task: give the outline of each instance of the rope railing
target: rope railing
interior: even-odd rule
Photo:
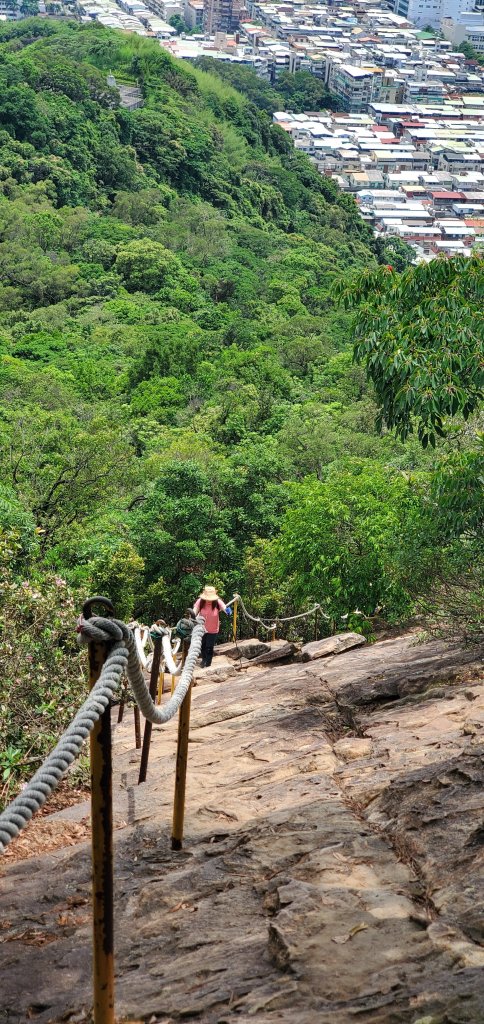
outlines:
[[[280,625],[286,623],[309,618],[315,615],[319,615],[328,622],[334,621],[333,617],[327,614],[319,603],[315,603],[311,608],[304,612],[289,616],[275,616],[271,619],[266,617],[254,616],[248,611],[240,594],[236,593],[230,604],[235,602],[239,605],[243,615],[247,620],[255,623],[268,632],[272,632]],[[358,616],[364,617],[364,613],[356,608],[351,614]],[[339,621],[345,622],[349,617],[350,613],[339,616]]]
[[[86,602],[77,627],[81,643],[89,644],[90,693],[55,747],[32,778],[0,816],[0,854],[46,802],[79,754],[86,739],[90,735],[91,771],[91,817],[93,884],[93,910],[94,1024],[114,1024],[113,907],[113,831],[112,796],[111,709],[123,677],[127,676],[135,701],[135,713],[141,712],[146,720],[139,781],[145,781],[152,725],[164,725],[178,714],[175,791],[171,844],[174,851],[182,848],[191,692],[195,666],[201,650],[206,623],[201,615],[194,619],[190,640],[183,639],[181,663],[176,663],[176,645],[172,648],[172,630],[159,620],[149,630],[153,651],[149,688],[143,674],[149,669],[145,653],[146,627],[133,623],[135,631],[119,619],[98,616],[90,617],[93,603],[114,611],[107,598],[97,597]],[[245,617],[273,634],[279,624],[308,618],[319,614],[330,620],[318,602],[305,612],[270,620],[250,614],[239,594],[235,593],[229,604],[234,606],[233,637],[236,642],[238,606]],[[174,675],[179,673],[178,684],[165,704],[155,704],[158,679],[162,665],[168,667],[175,685]]]
[[[313,607],[305,612],[290,616],[280,617],[278,616],[271,619],[254,616],[248,611],[239,593],[236,593],[233,600],[238,602],[245,618],[256,623],[268,632],[271,632],[280,624],[297,620],[309,618],[318,611],[325,620],[330,621],[331,617],[326,614],[319,603],[315,603]]]
[[[141,657],[141,637],[121,620],[99,617],[88,619],[81,616],[78,626],[81,642],[101,643],[110,646],[100,677],[56,746],[18,796],[0,816],[0,853],[45,803],[79,753],[88,735],[114,697],[124,675],[127,675],[136,702],[145,719],[153,725],[164,725],[177,714],[190,688],[205,629],[203,617],[197,617],[193,628],[189,649],[183,668],[175,663],[170,641],[170,630],[151,626],[152,637],[159,636],[162,640],[163,654],[169,670],[173,675],[181,673],[177,687],[169,700],[163,706],[157,706],[151,696],[143,672],[147,660]],[[309,618],[318,613],[327,621],[332,620],[318,602],[303,613],[270,619],[252,615],[248,610],[240,594],[235,593],[228,605],[238,604],[245,618],[271,633],[280,624]],[[363,615],[359,610],[355,610],[354,615]]]
[[[56,746],[21,792],[0,816],[0,853],[4,851],[13,838],[24,828],[35,812],[43,806],[80,752],[87,737],[110,703],[119,687],[123,676],[127,675],[135,698],[142,714],[151,724],[164,725],[177,714],[191,684],[205,629],[203,619],[198,618],[194,626],[189,650],[179,682],[173,695],[165,705],[157,707],[151,697],[143,674],[135,637],[131,629],[120,620],[95,617],[89,620],[81,617],[78,627],[82,643],[91,641],[110,645],[110,649],[98,680]]]
[[[0,816],[0,853],[4,851],[13,838],[24,828],[35,812],[43,806],[80,752],[85,741],[95,724],[100,718],[116,692],[127,667],[128,659],[128,649],[123,642],[117,642],[109,653],[100,678],[93,688],[56,746],[21,792]]]

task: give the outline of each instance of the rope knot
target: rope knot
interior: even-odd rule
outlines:
[[[119,620],[100,617],[96,616],[87,620],[82,614],[78,620],[76,629],[81,643],[86,643],[93,641],[110,645],[123,639],[127,640],[130,633],[129,627]]]

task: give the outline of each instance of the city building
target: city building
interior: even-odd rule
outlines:
[[[338,102],[342,110],[352,113],[357,113],[366,110],[371,99],[373,74],[359,67],[349,64],[340,64],[335,62],[331,64],[328,80],[328,87]]]
[[[333,177],[342,189],[353,194],[358,204],[362,218],[378,236],[399,236],[415,249],[416,259],[426,260],[458,253],[467,255],[484,244],[484,104],[480,104],[480,112],[456,98],[446,101],[445,118],[438,119],[443,109],[424,104],[406,105],[372,103],[368,113],[333,112],[327,111],[294,114],[289,111],[278,111],[273,116],[274,122],[291,136],[295,147],[308,155],[322,175]],[[472,117],[466,118],[467,111],[472,111]]]
[[[204,4],[203,0],[186,0],[184,7],[184,18],[185,22],[191,30],[198,29],[202,30],[204,18]]]
[[[207,35],[212,35],[217,32],[230,33],[238,26],[240,18],[240,13],[242,5],[241,0],[204,0],[204,17],[203,22],[204,30]]]
[[[428,25],[439,28],[443,18],[451,18],[458,20],[463,12],[472,11],[475,5],[475,0],[394,0],[394,9],[396,13],[418,26],[424,27]]]
[[[449,16],[443,19],[441,25],[443,34],[454,46],[458,46],[465,42],[470,43],[475,50],[480,53],[484,53],[484,13],[481,11],[472,11],[461,15],[458,19]]]
[[[0,21],[11,20],[16,20],[21,17],[20,0],[17,4],[16,0],[0,0]]]

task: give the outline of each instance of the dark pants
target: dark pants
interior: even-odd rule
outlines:
[[[214,647],[218,638],[218,634],[205,633],[202,640],[201,652],[202,662],[202,667],[209,667],[212,662]]]

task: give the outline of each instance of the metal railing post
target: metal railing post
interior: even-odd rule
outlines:
[[[176,770],[171,849],[178,851],[182,849],[183,838],[188,750],[189,731],[191,704],[192,681],[179,711],[178,731],[176,761]],[[184,640],[182,651],[182,665],[186,659],[188,644]]]
[[[162,637],[156,637],[154,641],[154,648],[150,679],[150,695],[153,701],[156,699],[160,669],[162,650]],[[152,723],[146,720],[144,730],[143,741],[138,784],[144,783],[146,779],[152,732]]]
[[[141,730],[140,713],[139,708],[136,703],[134,706],[134,716],[135,738],[135,749],[140,749],[142,745],[141,738]]]
[[[164,676],[165,678],[164,668],[161,668],[158,681],[157,704],[161,704],[164,687]]]
[[[233,614],[233,633],[232,638],[233,642],[236,642],[237,636],[237,628],[238,606],[238,598],[234,601]]]
[[[114,1024],[114,920],[113,903],[114,895],[113,860],[112,779],[111,704],[108,706],[90,733],[92,859],[93,935],[93,971],[94,997],[93,1016],[94,1024]],[[89,685],[91,689],[99,677],[107,654],[105,644],[92,641],[88,644],[89,660]],[[113,615],[114,609],[109,599],[96,597],[85,602],[83,609],[84,619],[90,619],[93,603],[101,604]]]

